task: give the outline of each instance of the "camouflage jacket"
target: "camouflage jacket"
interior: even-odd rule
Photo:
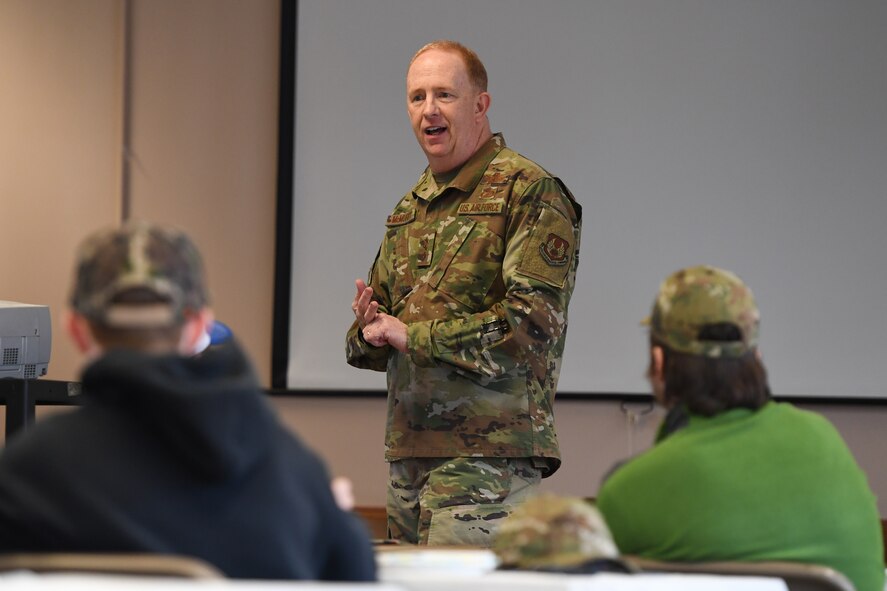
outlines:
[[[346,338],[347,362],[355,367],[386,371],[389,392],[386,434],[386,458],[481,456],[545,458],[539,463],[547,476],[561,464],[552,411],[566,334],[568,304],[576,279],[582,210],[562,183],[533,162],[507,148],[501,135],[495,135],[468,161],[448,184],[439,187],[429,169],[386,219],[387,230],[368,280],[382,311],[395,316],[408,325],[408,355],[388,346],[375,348],[364,341],[355,321]]]

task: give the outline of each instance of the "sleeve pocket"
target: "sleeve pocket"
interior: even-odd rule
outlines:
[[[517,268],[518,273],[559,288],[564,287],[567,276],[572,266],[575,248],[574,230],[571,223],[564,215],[555,209],[546,205],[530,235]]]

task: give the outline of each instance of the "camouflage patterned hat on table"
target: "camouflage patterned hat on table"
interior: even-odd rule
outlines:
[[[182,231],[144,222],[126,224],[119,228],[99,231],[86,238],[77,252],[75,277],[70,302],[73,309],[100,325],[116,328],[155,328],[173,326],[181,323],[187,310],[197,311],[207,304],[208,298],[200,255],[190,239]],[[138,291],[149,294],[151,302],[143,304],[118,301],[122,293]]]
[[[619,554],[608,527],[597,509],[584,499],[543,494],[532,498],[519,506],[500,525],[493,543],[493,549],[499,558],[502,567],[532,570],[569,570],[594,560],[605,559],[609,561],[618,559]]]
[[[680,270],[668,277],[661,285],[650,317],[643,322],[649,325],[652,338],[674,351],[713,358],[739,358],[756,347],[758,342],[759,314],[752,292],[735,274],[719,268],[703,265]],[[698,337],[703,326],[724,323],[733,324],[741,331],[741,340],[728,342],[703,340]]]

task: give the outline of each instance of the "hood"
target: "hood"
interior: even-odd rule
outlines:
[[[234,340],[194,357],[187,358],[176,355],[153,355],[125,349],[111,350],[87,368],[82,377],[84,398],[88,404],[95,402],[114,407],[130,415],[170,450],[170,456],[209,480],[226,480],[244,473],[267,452],[278,421],[263,397],[251,366]]]

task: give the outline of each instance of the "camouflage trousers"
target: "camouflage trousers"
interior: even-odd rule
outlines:
[[[496,458],[458,457],[454,458],[424,458],[397,460],[390,463],[390,476],[387,500],[388,531],[391,538],[413,544],[490,546],[498,523],[512,511],[513,507],[524,501],[536,492],[541,479],[540,471],[529,458]]]

